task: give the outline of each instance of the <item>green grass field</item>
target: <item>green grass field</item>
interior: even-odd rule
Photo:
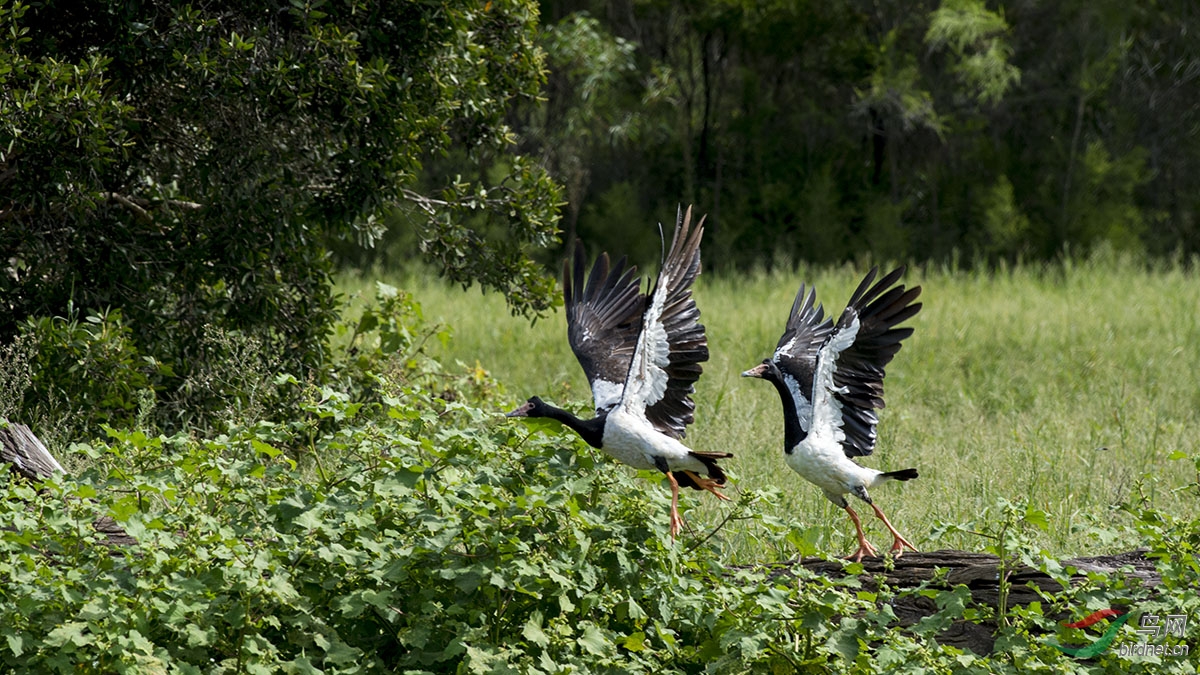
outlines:
[[[1178,514],[1189,508],[1180,490],[1192,479],[1189,463],[1169,459],[1173,452],[1195,453],[1200,421],[1200,278],[1173,265],[1150,271],[1130,263],[1100,260],[1045,267],[1026,266],[993,274],[953,272],[938,268],[910,269],[904,282],[923,286],[923,310],[909,323],[916,331],[889,367],[876,453],[862,462],[883,470],[918,467],[919,480],[877,488],[872,495],[900,530],[920,549],[957,548],[980,550],[985,543],[971,535],[929,536],[939,523],[967,523],[999,499],[1026,499],[1049,515],[1050,528],[1039,543],[1056,556],[1099,554],[1132,545],[1089,533],[1121,522],[1113,505],[1132,495],[1139,480],[1155,505]],[[778,488],[780,496],[771,513],[802,529],[822,549],[845,554],[853,549],[853,529],[847,517],[782,462],[782,408],[771,385],[738,376],[772,352],[801,279],[815,285],[828,313],[839,313],[866,268],[846,266],[724,278],[702,275],[694,293],[709,335],[711,356],[696,391],[697,415],[686,441],[697,450],[730,451],[731,497],[746,488]],[[562,311],[535,323],[510,316],[501,297],[444,285],[429,277],[383,278],[415,295],[429,321],[449,324],[454,338],[445,346],[430,340],[428,350],[447,365],[482,366],[504,386],[506,405],[536,394],[587,413],[591,399],[585,378],[567,345]],[[732,558],[793,557],[794,550],[769,551],[752,528],[733,521],[726,532]],[[689,525],[701,533],[715,525],[730,506],[689,490]],[[871,540],[882,549],[891,543],[886,531],[867,509],[859,509]],[[370,295],[369,279],[345,278],[340,287],[348,296]],[[669,493],[663,489],[663,519]]]

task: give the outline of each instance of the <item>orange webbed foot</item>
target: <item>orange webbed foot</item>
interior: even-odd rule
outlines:
[[[704,478],[693,472],[685,470],[683,473],[687,474],[692,481],[699,487],[713,494],[718,498],[725,501],[730,501],[731,499],[720,491],[722,484],[715,480],[708,478]]]

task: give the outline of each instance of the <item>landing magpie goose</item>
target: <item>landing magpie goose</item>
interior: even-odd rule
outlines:
[[[909,289],[896,284],[905,270],[902,266],[872,285],[878,271],[872,268],[855,291],[835,326],[816,302],[815,288],[807,293],[802,283],[774,355],[741,375],[765,379],[776,387],[783,404],[785,459],[789,467],[823,490],[826,497],[847,512],[855,526],[859,547],[850,557],[859,562],[864,555],[878,556],[877,550],[866,540],[859,517],[845,497],[849,493],[869,504],[894,537],[891,553],[898,558],[905,548],[916,550],[892,525],[866,491],[890,480],[906,481],[918,477],[917,469],[883,472],[857,464],[855,458],[872,454],[876,443],[877,409],[884,408],[883,387],[886,366],[901,348],[901,343],[914,329],[895,327],[918,313],[922,304],[912,302],[920,295],[920,286]]]

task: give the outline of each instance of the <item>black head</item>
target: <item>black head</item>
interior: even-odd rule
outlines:
[[[534,395],[528,401],[506,415],[510,417],[547,418],[566,425],[576,432],[590,445],[597,448],[601,448],[603,443],[603,433],[607,415],[602,414],[584,421],[569,411],[546,403]]]
[[[537,396],[533,396],[528,399],[526,403],[511,411],[506,414],[507,417],[542,417],[547,405]]]
[[[770,381],[775,381],[780,379],[780,372],[778,367],[771,358],[762,360],[761,364],[742,373],[742,377],[754,377],[764,379]]]

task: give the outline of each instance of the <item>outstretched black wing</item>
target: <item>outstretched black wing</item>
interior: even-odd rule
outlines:
[[[783,375],[784,382],[794,398],[801,428],[806,432],[810,430],[812,406],[811,394],[818,352],[833,330],[832,320],[825,318],[823,308],[816,304],[815,287],[806,294],[806,286],[802,284],[797,294],[783,334],[772,357]]]
[[[679,213],[672,243],[642,318],[636,349],[628,373],[622,404],[630,411],[641,414],[659,431],[674,438],[684,438],[687,425],[694,421],[694,405],[691,395],[702,371],[702,364],[709,356],[704,326],[699,323],[699,311],[692,296],[691,287],[701,268],[699,247],[703,234],[703,219],[692,229],[690,206],[686,212]]]
[[[620,401],[625,381],[636,346],[646,299],[636,278],[636,267],[627,265],[624,256],[611,269],[607,253],[602,254],[593,265],[590,275],[585,276],[586,262],[582,243],[577,240],[573,260],[563,261],[563,284],[569,343],[588,379],[597,412],[610,409]]]
[[[896,328],[899,324],[917,314],[922,305],[913,302],[921,293],[919,286],[909,289],[897,284],[905,269],[902,265],[873,285],[877,269],[871,270],[851,297],[836,327],[837,332],[850,329],[857,320],[857,328],[851,344],[837,354],[832,376],[834,397],[842,408],[843,450],[849,458],[871,454],[875,446],[878,419],[875,410],[884,408],[883,387],[885,367],[900,349],[902,341],[913,333],[913,328]]]

